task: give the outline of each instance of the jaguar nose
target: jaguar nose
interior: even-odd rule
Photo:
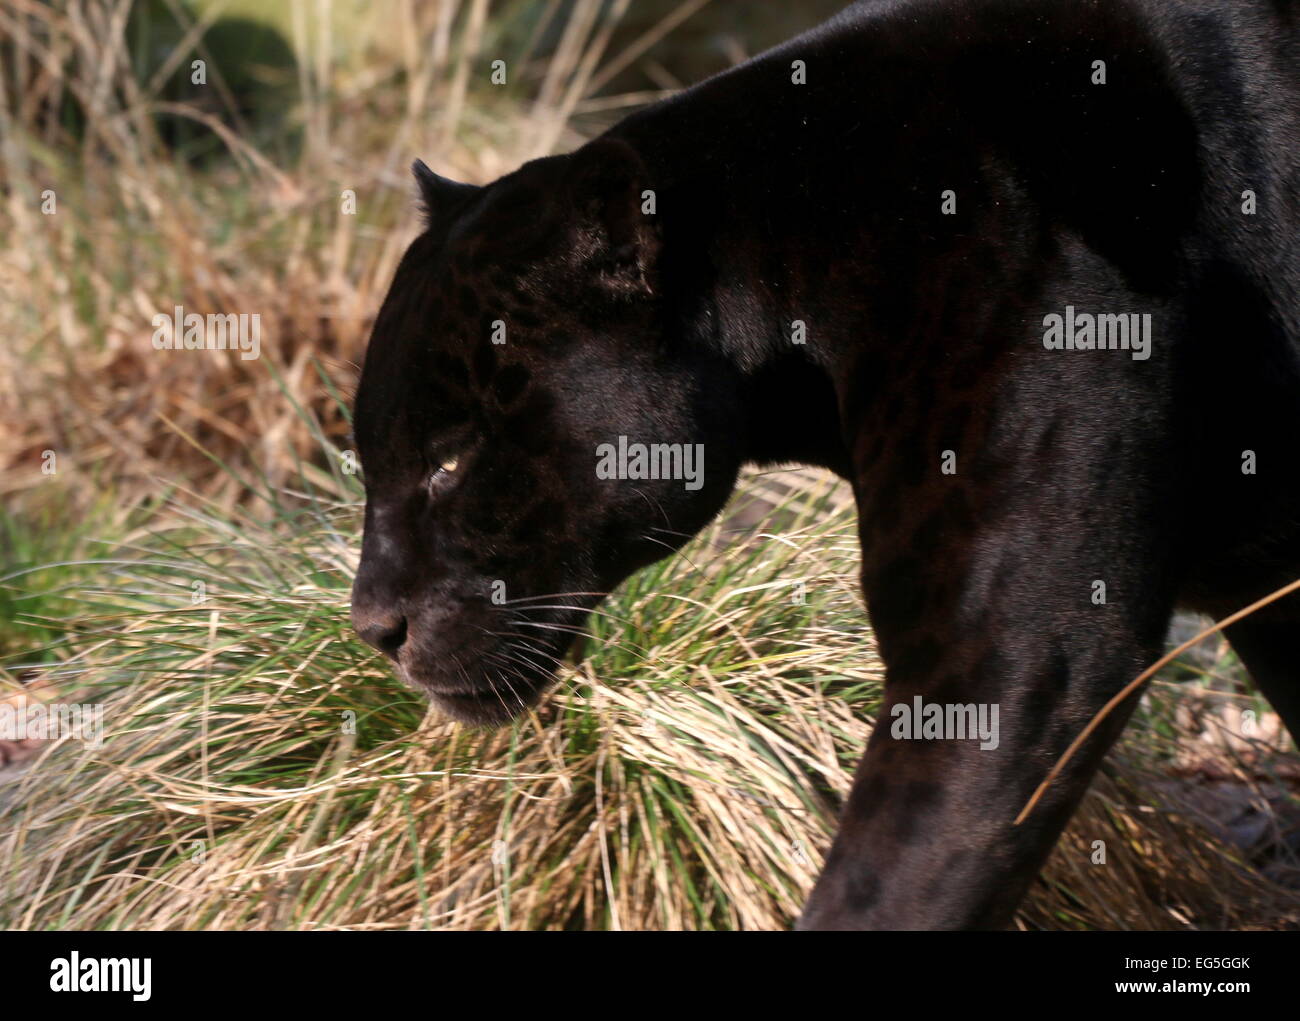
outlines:
[[[406,617],[398,613],[382,614],[367,613],[359,611],[354,607],[352,614],[354,628],[359,636],[369,645],[391,657],[395,657],[406,639],[408,628]]]

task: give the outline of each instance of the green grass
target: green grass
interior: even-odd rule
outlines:
[[[85,608],[85,587],[109,566],[103,560],[105,552],[124,537],[134,525],[148,518],[149,510],[122,504],[109,489],[87,501],[71,497],[67,479],[52,476],[39,492],[14,505],[0,505],[0,549],[5,553],[0,579],[0,663],[11,662],[18,669],[56,662],[54,648],[67,638],[69,619]]]
[[[0,891],[0,922],[12,926],[443,926],[769,926],[795,912],[865,732],[863,718],[879,696],[879,671],[863,646],[864,624],[856,593],[851,515],[826,511],[829,488],[785,498],[783,532],[718,552],[720,523],[685,550],[636,576],[595,616],[587,650],[540,712],[500,732],[465,731],[427,717],[426,709],[349,630],[346,604],[360,525],[355,481],[306,467],[293,493],[261,488],[262,499],[231,512],[194,500],[172,506],[169,525],[118,543],[61,593],[64,635],[40,654],[59,658],[47,674],[66,698],[105,703],[107,740],[99,749],[68,743],[52,752],[0,814],[8,845]]]

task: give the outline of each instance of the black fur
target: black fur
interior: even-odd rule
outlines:
[[[1118,712],[1082,750],[1023,826],[1011,821],[1065,747],[1113,694],[1157,656],[1176,603],[1223,615],[1300,574],[1300,4],[1284,0],[885,0],[854,5],[822,27],[630,118],[574,154],[535,161],[481,190],[419,174],[431,223],[404,258],[376,325],[357,399],[355,430],[367,477],[366,532],[352,611],[359,631],[456,718],[499,723],[536,700],[598,595],[685,541],[720,510],[742,464],[798,461],[827,467],[852,480],[860,509],[864,590],[887,669],[886,706],[868,747],[825,868],[800,922],[804,928],[949,928],[1005,926],[1127,715]],[[1300,623],[1300,599],[1291,597],[1232,629],[1231,640],[1294,734],[1300,733],[1300,669],[1287,645]],[[645,442],[704,444],[705,485],[596,478],[595,448],[622,435]],[[962,740],[913,741],[891,737],[890,709],[920,696],[928,702],[999,704],[1001,743],[989,751]],[[1045,315],[1079,312],[1151,314],[1151,353],[1044,348]],[[506,323],[506,344],[490,342],[493,320]],[[492,581],[505,581],[507,603],[490,600]],[[805,62],[806,85],[792,82],[792,61]],[[656,215],[641,214],[645,191],[654,191]],[[793,321],[806,324],[806,344],[792,342]]]

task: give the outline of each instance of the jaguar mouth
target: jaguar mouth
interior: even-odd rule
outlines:
[[[555,624],[535,616],[520,626],[537,625],[539,630],[553,627],[556,634],[513,636],[495,643],[428,644],[409,641],[387,655],[397,677],[409,688],[426,696],[436,709],[457,722],[482,726],[498,726],[521,716],[537,705],[543,693],[554,683],[571,651],[582,648],[577,632],[578,624],[568,622],[579,615],[570,613],[565,621]]]
[[[487,727],[505,724],[522,715],[535,705],[540,694],[540,689],[523,690],[517,683],[512,691],[495,690],[469,693],[429,693],[430,702],[445,715],[459,723]]]
[[[458,722],[478,726],[495,726],[509,722],[534,707],[551,678],[533,678],[516,674],[507,678],[504,674],[498,679],[485,679],[478,685],[467,683],[450,684],[441,679],[431,679],[398,665],[397,673],[409,687],[422,693],[445,715]]]

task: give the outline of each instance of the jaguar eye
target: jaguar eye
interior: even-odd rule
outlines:
[[[437,459],[436,464],[429,474],[427,484],[431,494],[436,494],[450,487],[456,479],[456,473],[461,459],[457,456],[448,456]]]
[[[427,474],[426,483],[432,495],[439,495],[455,486],[469,467],[477,445],[475,438],[457,434],[439,437],[436,441],[429,444],[424,455]]]

